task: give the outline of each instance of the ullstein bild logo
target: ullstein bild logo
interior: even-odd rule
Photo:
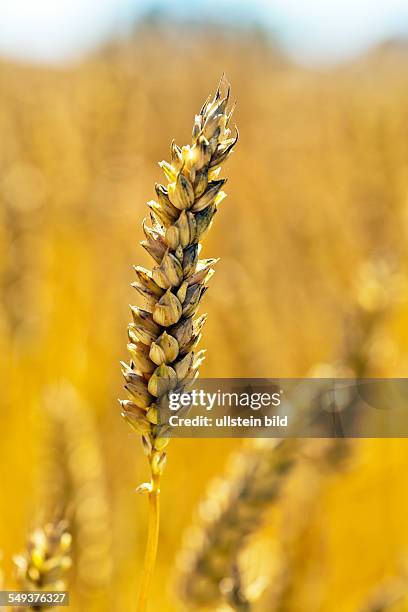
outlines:
[[[160,412],[160,426],[162,436],[187,437],[408,437],[408,412],[406,408],[408,396],[408,379],[200,379],[188,391],[176,390],[168,394],[167,403]]]

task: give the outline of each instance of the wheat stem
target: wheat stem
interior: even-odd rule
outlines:
[[[146,610],[150,586],[156,562],[159,535],[160,517],[160,482],[161,474],[155,474],[152,470],[151,485],[151,490],[149,494],[149,503],[148,532],[142,576],[142,580],[139,594],[137,612],[143,612]]]

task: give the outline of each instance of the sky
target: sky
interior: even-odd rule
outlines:
[[[350,57],[385,39],[408,35],[408,0],[34,0],[0,0],[0,54],[19,59],[51,63],[68,62],[79,57],[113,35],[125,31],[143,13],[159,6],[180,18],[202,19],[206,17],[224,23],[232,22],[240,24],[254,21],[270,29],[281,41],[291,55],[302,62],[315,64],[339,61]]]

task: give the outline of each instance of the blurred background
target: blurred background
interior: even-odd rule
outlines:
[[[408,367],[408,304],[406,298],[408,205],[408,8],[403,0],[310,1],[204,1],[72,0],[0,3],[0,429],[0,546],[5,586],[16,587],[13,555],[24,551],[29,532],[66,506],[73,517],[74,565],[71,575],[71,610],[134,610],[145,542],[148,503],[133,491],[148,475],[140,441],[120,418],[117,398],[123,396],[119,360],[126,359],[128,304],[138,302],[131,288],[133,264],[148,265],[148,258],[138,243],[142,238],[141,222],[161,174],[156,162],[169,157],[169,142],[188,143],[194,117],[224,71],[231,83],[241,141],[225,169],[228,196],[204,245],[203,257],[222,257],[203,306],[209,315],[201,347],[209,349],[201,374],[210,377],[299,377],[336,371],[372,376],[405,377]],[[360,610],[379,587],[405,575],[408,550],[407,442],[396,439],[353,442],[345,469],[331,471],[306,504],[301,496],[309,474],[290,483],[281,500],[268,510],[264,526],[248,545],[269,570],[265,594],[279,573],[279,543],[306,507],[308,519],[290,547],[298,547],[291,594],[284,607],[274,609],[268,596],[256,604],[259,610],[346,612]],[[163,484],[161,542],[150,610],[170,612],[194,609],[177,595],[175,569],[184,534],[211,479],[222,472],[229,453],[241,446],[238,440],[172,440]],[[389,610],[408,610],[401,600]]]

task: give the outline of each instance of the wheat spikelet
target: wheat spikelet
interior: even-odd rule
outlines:
[[[180,388],[198,375],[198,368],[204,357],[203,351],[196,351],[206,315],[195,317],[217,259],[199,259],[201,243],[225,194],[221,189],[227,180],[219,177],[220,167],[230,154],[238,138],[232,137],[229,127],[232,111],[228,112],[229,88],[222,80],[213,99],[208,99],[195,119],[191,144],[181,148],[172,142],[170,163],[162,161],[160,165],[168,182],[166,186],[156,184],[157,201],[149,201],[151,227],[143,223],[145,238],[142,244],[157,264],[150,270],[135,266],[137,280],[133,285],[144,300],[144,308],[131,307],[133,320],[128,329],[129,341],[128,347],[131,357],[130,365],[122,364],[129,399],[121,402],[123,416],[143,437],[143,442],[154,473],[161,473],[165,463],[165,447],[168,441],[158,425],[162,403],[168,392],[176,387]]]
[[[61,383],[48,390],[44,403],[45,411],[43,443],[43,491],[41,502],[44,519],[48,521],[58,512],[65,516],[69,513],[75,546],[72,552],[74,563],[74,579],[80,595],[81,608],[87,611],[96,610],[101,611],[109,608],[108,591],[112,569],[111,562],[110,514],[104,472],[104,466],[96,427],[89,407],[80,397],[73,386],[67,383]]]
[[[66,576],[71,564],[70,550],[71,546],[71,538],[66,521],[55,521],[33,531],[29,539],[26,552],[14,559],[17,569],[17,578],[20,589],[30,591],[65,590],[66,584]],[[29,609],[42,610],[43,606],[37,604]],[[26,606],[17,610],[27,610]]]

